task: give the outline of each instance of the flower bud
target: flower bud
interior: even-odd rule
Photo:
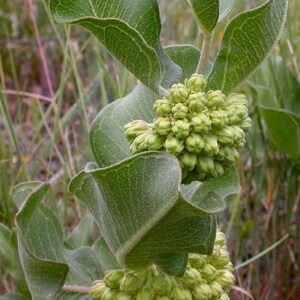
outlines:
[[[171,292],[171,296],[173,300],[193,300],[191,291],[180,286],[176,286],[175,288],[174,286]]]
[[[209,114],[213,129],[214,128],[223,127],[227,124],[228,120],[227,113],[221,110],[216,110],[211,112]]]
[[[206,101],[205,94],[201,92],[200,93],[192,94],[189,96],[188,101],[188,108],[193,112],[197,113],[202,112],[205,107],[203,99],[205,99]]]
[[[207,261],[205,256],[197,254],[192,253],[190,254],[189,255],[189,262],[192,268],[201,269],[202,269],[202,268],[206,262]]]
[[[230,261],[226,266],[223,267],[224,271],[225,270],[233,271],[233,265]]]
[[[178,120],[179,119],[183,119],[187,117],[189,112],[188,109],[188,107],[181,103],[177,103],[172,109],[172,111],[174,119]]]
[[[163,118],[161,117],[157,119],[156,120],[154,124],[153,131],[158,134],[163,136],[167,135],[171,132],[172,124],[169,117]]]
[[[105,283],[101,280],[97,281],[95,281],[91,289],[90,295],[91,295],[92,300],[101,300],[102,298],[102,296],[107,288],[106,289]]]
[[[250,117],[245,118],[240,124],[239,123],[240,128],[246,132],[251,128],[251,124],[252,122]]]
[[[104,292],[102,296],[101,300],[116,300],[119,293],[120,292],[116,289],[113,289],[107,288]]]
[[[182,282],[188,287],[192,287],[194,286],[201,281],[201,276],[200,272],[197,269],[190,267],[188,268],[187,268],[184,275],[182,279]]]
[[[224,233],[220,231],[217,231],[216,236],[215,243],[213,243],[217,246],[225,246],[226,244],[226,238]]]
[[[228,251],[223,249],[220,249],[219,254],[219,256],[215,258],[215,261],[213,263],[215,267],[219,269],[225,267],[230,261],[230,259]]]
[[[197,300],[204,300],[211,299],[212,295],[212,292],[210,286],[203,280],[200,284],[196,286],[193,290],[194,299]]]
[[[230,106],[234,104],[239,104],[247,106],[248,102],[245,95],[244,94],[240,94],[234,93],[232,94],[231,94],[227,97],[225,102],[226,106]]]
[[[197,155],[194,153],[185,152],[179,156],[179,160],[181,164],[182,168],[186,169],[190,171],[193,170],[197,162]]]
[[[138,135],[144,132],[149,129],[149,124],[146,122],[142,120],[135,120],[129,123],[124,126],[126,136],[130,141],[135,139],[137,136]]]
[[[204,113],[200,113],[195,116],[191,118],[191,123],[193,127],[195,132],[208,132],[211,128],[211,121],[209,117]]]
[[[216,132],[215,133],[217,137],[219,142],[223,144],[229,145],[233,145],[234,144],[235,134],[235,130],[230,126],[226,126],[220,129]]]
[[[235,132],[234,137],[234,141],[237,142],[243,141],[245,138],[245,134],[243,130],[238,126],[232,126],[232,128],[233,128]]]
[[[207,80],[205,78],[202,74],[197,74],[195,73],[187,80],[185,82],[186,87],[194,92],[200,92],[205,90],[207,84]]]
[[[182,103],[186,101],[189,95],[189,91],[188,90],[185,86],[186,85],[180,84],[173,84],[170,90],[170,96],[172,100],[176,103],[178,103],[182,102]]]
[[[232,287],[234,283],[235,279],[234,275],[229,271],[227,270],[218,270],[217,273],[217,275],[215,279],[223,288],[225,291],[229,291]]]
[[[206,280],[208,282],[210,282],[214,280],[216,276],[217,272],[216,268],[213,265],[209,264],[205,264],[201,270],[200,271],[202,278]]]
[[[172,154],[174,155],[178,155],[183,151],[184,147],[184,141],[180,140],[176,137],[172,135],[169,135],[166,140],[165,143],[165,147],[167,152]]]
[[[153,278],[153,281],[152,286],[157,295],[163,295],[168,294],[171,292],[172,286],[172,282],[169,276],[168,276],[164,274],[159,274]]]
[[[190,130],[190,125],[188,121],[186,120],[177,120],[172,128],[172,131],[178,139],[179,138],[184,138],[188,136],[189,136]]]
[[[207,102],[206,105],[209,108],[222,106],[224,103],[226,98],[224,94],[219,90],[214,90],[216,91],[210,91],[206,93]]]
[[[122,291],[126,293],[134,293],[138,290],[139,286],[139,282],[138,277],[130,273],[125,273],[123,278],[121,279],[120,286],[120,291]]]
[[[225,161],[232,164],[233,163],[238,159],[239,155],[239,154],[235,147],[229,146],[223,146],[225,147],[221,147],[219,152],[217,156],[219,160]]]
[[[121,292],[122,293],[119,293],[116,299],[119,300],[133,300],[136,298],[132,298],[134,297],[130,294]]]
[[[107,287],[114,289],[119,287],[119,283],[122,278],[123,278],[124,274],[124,272],[120,270],[111,270],[106,273],[103,279],[104,282]]]
[[[169,99],[165,98],[161,99],[160,99],[155,102],[153,107],[157,116],[162,117],[164,117],[170,114],[172,106],[171,105],[171,101]]]
[[[220,296],[219,300],[230,300],[229,296],[225,293],[224,293]]]
[[[200,170],[206,173],[208,172],[209,173],[214,170],[214,161],[211,157],[205,156],[200,156],[198,160],[198,166]]]
[[[219,147],[217,137],[213,135],[207,135],[204,140],[205,144],[204,146],[204,150],[206,154],[211,155],[218,154],[219,150]]]
[[[203,138],[199,134],[193,132],[186,138],[185,142],[186,148],[189,152],[199,153],[202,150],[204,146],[204,142]]]
[[[151,150],[160,150],[163,146],[165,141],[165,137],[158,136],[157,134],[151,134],[148,139],[147,143],[148,145],[148,149]]]
[[[133,299],[140,300],[152,300],[153,298],[153,291],[152,293],[151,289],[147,288],[141,288],[143,289],[139,290],[135,298]]]
[[[214,169],[209,173],[213,176],[211,177],[218,177],[223,175],[224,173],[224,168],[222,164],[220,162],[216,161],[215,160],[215,165]]]
[[[218,282],[214,281],[209,284],[209,285],[211,289],[212,293],[212,295],[213,299],[217,299],[222,295],[223,291],[222,287],[221,286]]]

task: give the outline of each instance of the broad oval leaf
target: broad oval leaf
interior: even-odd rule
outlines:
[[[73,250],[68,250],[64,248],[63,233],[61,226],[54,212],[46,205],[42,201],[49,189],[49,184],[34,182],[29,182],[27,188],[25,183],[16,187],[13,192],[16,203],[24,202],[16,216],[16,221],[19,255],[27,283],[33,299],[54,299],[64,283],[79,285],[91,285],[94,280],[101,279],[104,274],[97,257],[92,248],[84,247]],[[65,299],[72,299],[66,293],[60,292],[61,295],[65,295]],[[31,191],[24,197],[20,191]]]
[[[220,89],[226,94],[230,92],[245,80],[260,64],[270,52],[278,40],[283,28],[286,18],[288,4],[288,0],[270,0],[258,8],[242,13],[233,19],[226,28],[220,50],[218,54],[211,74],[208,81],[208,85],[207,89],[215,90]]]
[[[144,84],[157,93],[165,73],[169,73],[176,74],[177,79],[181,76],[181,70],[168,57],[162,48],[159,42],[161,27],[158,4],[155,0],[113,0],[109,1],[103,0],[49,0],[49,5],[51,13],[55,21],[63,23],[72,23],[80,25],[95,35],[102,44],[130,71]]]
[[[187,0],[187,1],[193,12],[198,23],[202,30],[206,32],[210,32],[213,31],[218,21],[219,15],[219,0]]]
[[[219,0],[219,14],[218,23],[220,22],[228,16],[233,9],[236,2],[236,0]]]
[[[300,119],[298,116],[287,110],[264,107],[259,108],[261,111],[268,130],[275,143],[279,150],[286,152],[290,157],[300,162]]]
[[[109,247],[116,257],[118,261],[122,266],[134,269],[149,265],[154,262],[159,263],[161,255],[168,255],[168,263],[166,267],[166,258],[162,267],[174,276],[176,272],[182,273],[182,269],[176,270],[171,267],[174,260],[182,259],[173,253],[185,253],[192,252],[206,254],[210,254],[213,248],[216,226],[216,219],[212,216],[207,214],[212,211],[200,209],[182,198],[179,191],[179,187],[181,180],[181,171],[178,161],[174,156],[161,152],[146,152],[134,156],[110,167],[101,169],[93,169],[90,165],[72,180],[69,187],[70,192],[74,193],[92,213]]]
[[[140,83],[129,95],[110,104],[101,111],[95,119],[92,125],[89,138],[91,147],[95,160],[100,167],[107,167],[131,156],[129,145],[124,132],[124,125],[133,120],[138,119],[142,119],[151,123],[154,117],[153,103],[157,100],[158,96]],[[167,47],[166,51],[175,62],[183,68],[184,79],[195,72],[200,55],[199,51],[192,46],[188,45],[179,45],[174,47]]]

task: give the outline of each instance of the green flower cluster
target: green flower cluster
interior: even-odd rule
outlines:
[[[107,272],[103,280],[96,281],[91,291],[91,296],[93,300],[230,300],[228,293],[232,287],[235,280],[232,270],[232,266],[226,246],[225,235],[219,231],[216,238],[213,252],[211,256],[195,254],[190,254],[186,271],[182,278],[166,275],[153,265],[147,268],[137,271],[130,271],[114,270]]]
[[[169,96],[156,101],[153,107],[158,117],[150,124],[142,120],[135,120],[125,125],[125,133],[131,144],[130,150],[134,154],[150,150],[165,151],[178,157],[183,172],[183,182],[187,183],[196,180],[202,181],[222,175],[226,169],[233,165],[239,156],[238,150],[245,145],[245,134],[251,126],[251,120],[248,116],[247,100],[244,94],[231,94],[227,97],[219,90],[205,92],[207,82],[203,75],[194,74],[182,84],[174,84],[169,91]]]

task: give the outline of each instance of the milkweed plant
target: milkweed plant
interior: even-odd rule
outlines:
[[[264,60],[277,42],[284,26],[288,4],[288,0],[271,0],[258,7],[230,18],[218,50],[212,48],[212,40],[215,28],[227,17],[234,7],[235,0],[187,0],[186,4],[197,22],[202,38],[201,52],[197,47],[186,44],[182,45],[162,46],[160,40],[161,22],[157,0],[49,0],[49,10],[55,22],[80,25],[95,36],[117,60],[140,81],[130,94],[111,103],[101,110],[91,125],[89,140],[94,159],[69,183],[69,189],[90,212],[101,232],[101,239],[97,240],[92,247],[69,248],[63,238],[63,230],[55,213],[43,201],[50,187],[49,183],[29,182],[20,184],[13,189],[12,196],[19,209],[16,220],[19,256],[32,299],[150,300],[228,300],[235,280],[225,237],[218,226],[217,215],[224,210],[226,196],[239,193],[239,181],[235,166],[240,150],[246,143],[246,135],[251,126],[247,97],[238,91],[241,85]]]

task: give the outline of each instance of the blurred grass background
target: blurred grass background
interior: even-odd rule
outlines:
[[[10,188],[23,181],[32,180],[50,181],[53,186],[49,203],[58,214],[67,234],[71,232],[85,214],[86,210],[67,192],[68,181],[92,158],[88,144],[88,129],[97,112],[108,103],[125,95],[136,85],[136,79],[130,74],[89,34],[76,26],[57,25],[48,17],[46,0],[0,0],[0,294],[22,289],[15,273],[14,254],[15,249],[14,216],[17,211],[10,198]],[[270,57],[242,88],[249,98],[253,127],[248,136],[248,147],[243,150],[239,165],[243,194],[228,201],[228,208],[220,218],[221,227],[226,231],[233,261],[238,268],[236,286],[231,295],[231,299],[287,299],[300,300],[300,217],[300,178],[299,164],[277,149],[269,135],[260,113],[259,105],[267,102],[278,108],[287,108],[300,115],[300,0],[291,0],[287,23],[281,40]],[[159,0],[163,25],[162,40],[163,45],[186,43],[198,46],[201,39],[198,34],[196,25],[183,0]],[[229,19],[238,12],[257,6],[263,1],[246,0],[238,1],[235,10]],[[220,44],[227,20],[218,27],[214,40],[216,51]],[[83,231],[84,239],[91,239],[99,233],[94,226]],[[254,261],[244,266],[240,264],[250,259]],[[12,243],[7,244],[7,235]],[[281,240],[288,233],[289,238]],[[212,59],[216,53],[211,52]]]

